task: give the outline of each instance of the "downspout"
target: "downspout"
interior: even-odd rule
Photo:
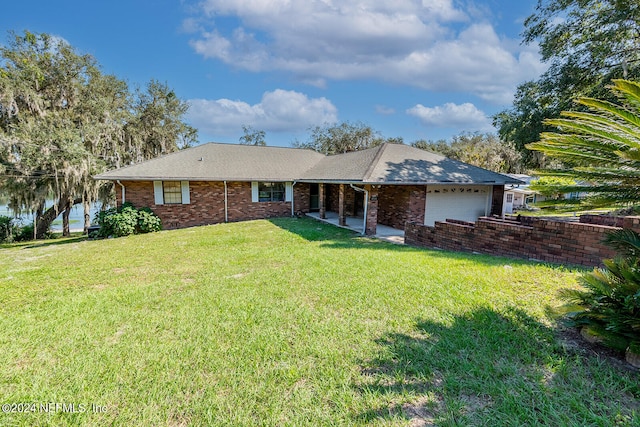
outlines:
[[[294,195],[294,188],[293,188],[297,182],[295,181],[292,182],[291,191],[291,216],[293,217],[295,216],[294,203],[295,198]]]
[[[228,199],[227,180],[223,181],[224,185],[224,205],[225,219],[225,223],[229,222],[228,221]]]
[[[363,224],[362,235],[366,235],[366,227],[367,219],[368,205],[369,195],[368,191],[362,188],[354,186],[353,184],[350,184],[350,187],[357,191],[366,193],[365,194],[364,215]]]
[[[122,200],[122,204],[126,203],[125,202],[125,186],[119,181],[121,180],[116,180],[117,184],[121,186],[122,190],[121,189]]]

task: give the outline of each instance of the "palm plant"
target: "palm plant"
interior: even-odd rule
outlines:
[[[605,242],[619,251],[621,255],[615,259],[609,259],[602,261],[606,268],[596,268],[591,272],[582,276],[580,281],[585,286],[584,290],[566,290],[563,296],[569,303],[565,308],[569,313],[569,318],[574,326],[585,327],[592,334],[600,337],[605,345],[622,351],[630,346],[640,347],[640,234],[631,230],[618,230],[608,235]]]
[[[576,183],[572,185],[560,185],[553,189],[559,193],[586,192],[593,196],[589,201],[593,205],[608,205],[616,203],[634,203],[640,200],[640,101],[640,83],[627,80],[614,80],[611,89],[619,98],[620,104],[591,98],[578,98],[577,103],[585,107],[587,111],[571,111],[563,112],[561,118],[545,120],[545,124],[556,127],[560,131],[542,133],[540,141],[527,145],[529,149],[539,151],[552,158],[559,160],[563,166],[561,168],[538,171],[540,175],[572,178]]]

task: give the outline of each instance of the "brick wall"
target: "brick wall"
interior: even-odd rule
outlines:
[[[620,228],[606,225],[601,225],[584,222],[569,222],[528,217],[522,217],[523,222],[482,217],[475,223],[456,221],[437,222],[433,228],[414,222],[408,222],[405,226],[405,243],[417,246],[467,252],[475,252],[558,263],[591,266],[601,265],[601,259],[614,257],[616,252],[601,242],[606,233]],[[625,228],[640,232],[640,217],[625,217],[621,225]],[[585,222],[593,219],[585,217]]]
[[[504,185],[494,185],[492,193],[492,201],[490,215],[498,215],[498,216],[502,215],[503,204],[504,198]]]
[[[325,184],[325,188],[326,198],[325,200],[326,204],[326,210],[329,211],[338,212],[339,206],[339,185],[335,184]]]
[[[345,214],[349,216],[355,216],[359,213],[357,211],[363,207],[363,201],[361,193],[357,194],[355,190],[347,184],[344,184],[345,206]],[[339,208],[339,184],[325,184],[326,200],[326,211],[338,212]],[[355,198],[359,198],[358,202]]]
[[[426,186],[381,186],[379,193],[378,212],[378,223],[400,229],[404,228],[405,222],[423,222],[424,218],[426,197]]]
[[[590,215],[580,215],[580,222],[594,224],[611,226],[616,227],[623,227],[624,223],[626,217],[620,216],[598,215],[588,214]]]
[[[125,199],[137,207],[149,207],[160,217],[165,229],[181,228],[200,225],[220,223],[225,222],[224,199],[224,182],[189,181],[191,204],[173,204],[155,205],[153,181],[129,181],[124,183],[126,190]],[[229,222],[275,217],[291,216],[291,202],[252,202],[251,182],[227,182],[228,218]],[[297,183],[293,188],[295,211],[309,212],[309,197],[310,189],[308,184]],[[122,203],[120,187],[116,184],[117,205]]]

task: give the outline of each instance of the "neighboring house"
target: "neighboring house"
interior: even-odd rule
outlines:
[[[430,225],[446,219],[474,221],[481,216],[503,214],[504,184],[519,184],[516,179],[402,144],[385,144],[365,150],[330,156],[304,149],[209,143],[101,174],[95,179],[110,180],[116,183],[117,204],[127,201],[139,207],[148,206],[162,219],[165,229],[290,215],[318,211],[321,218],[329,211],[337,212],[340,224],[344,225],[348,216],[362,217],[365,234],[376,234],[377,223],[401,229],[409,221]]]
[[[510,214],[515,212],[516,210],[528,207],[529,204],[533,204],[540,196],[534,191],[529,189],[530,182],[538,178],[527,175],[521,174],[506,174],[512,178],[522,182],[519,184],[513,184],[505,186],[504,199],[504,212]]]
[[[529,188],[531,182],[539,179],[537,177],[521,174],[505,174],[508,176],[522,182],[518,184],[505,185],[504,200],[503,204],[505,213],[513,213],[519,209],[526,208],[530,205],[547,200],[546,197]],[[565,193],[562,198],[566,200],[574,200],[586,198],[589,194],[585,192],[573,193]]]

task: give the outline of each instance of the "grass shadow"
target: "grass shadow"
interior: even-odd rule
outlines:
[[[558,343],[555,330],[535,320],[520,309],[512,308],[499,312],[490,308],[482,308],[442,323],[422,319],[415,324],[415,332],[409,334],[391,333],[379,338],[380,356],[363,364],[362,383],[357,386],[360,393],[384,397],[389,405],[358,414],[356,418],[360,423],[383,419],[407,419],[418,425],[633,425],[639,424],[640,390],[635,373],[624,371],[595,357],[587,357],[569,353]]]
[[[278,227],[289,232],[297,235],[308,241],[341,241],[359,236],[359,234],[351,230],[339,227],[319,221],[315,219],[307,217],[294,218],[286,217],[278,217],[268,219],[269,222]]]
[[[7,248],[12,248],[29,249],[49,246],[66,245],[64,244],[76,243],[87,240],[87,236],[82,234],[73,235],[73,233],[71,237],[54,237],[49,239],[33,241],[27,241],[21,242],[0,244],[0,249]]]

